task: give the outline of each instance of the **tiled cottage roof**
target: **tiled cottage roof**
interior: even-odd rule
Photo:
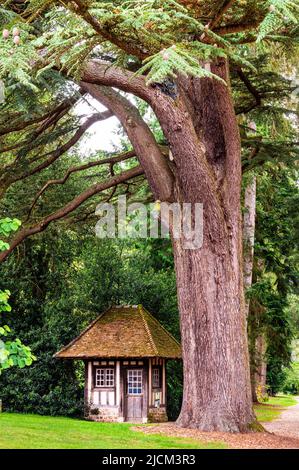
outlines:
[[[68,345],[54,355],[58,358],[71,358],[75,359],[94,358],[126,358],[131,357],[135,358],[146,357],[181,358],[181,350],[180,345],[174,338],[149,312],[140,305],[137,306],[118,306],[112,307],[106,311],[93,322],[75,339]]]

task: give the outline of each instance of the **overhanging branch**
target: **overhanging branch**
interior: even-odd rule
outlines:
[[[166,97],[158,88],[159,87],[154,88],[146,85],[145,78],[142,76],[137,76],[132,72],[123,69],[119,67],[97,59],[94,59],[87,62],[82,74],[82,82],[97,85],[103,85],[109,87],[115,87],[139,97],[150,104],[152,104],[158,100],[165,101]]]
[[[87,163],[83,165],[69,168],[65,174],[62,178],[49,180],[41,189],[37,194],[28,212],[28,215],[26,221],[28,220],[39,198],[47,191],[50,186],[57,185],[63,185],[73,173],[83,171],[87,169],[106,164],[114,165],[119,162],[127,160],[127,159],[135,157],[136,155],[134,151],[129,151],[113,157],[98,160]]]
[[[107,110],[103,112],[95,114],[90,117],[84,122],[70,139],[64,144],[58,147],[56,150],[44,155],[44,157],[48,157],[43,162],[33,168],[30,168],[18,174],[17,167],[17,162],[14,162],[10,167],[6,167],[6,171],[7,171],[12,175],[7,177],[11,184],[20,181],[41,171],[48,167],[52,164],[62,155],[73,147],[81,138],[89,127],[91,127],[94,123],[108,118],[114,114]]]
[[[141,46],[139,47],[127,41],[117,34],[113,34],[110,28],[105,27],[105,25],[101,24],[97,19],[92,16],[88,10],[88,6],[83,1],[79,0],[74,0],[68,3],[74,7],[72,9],[86,21],[94,30],[96,32],[105,39],[109,41],[117,46],[128,54],[133,55],[137,57],[142,60],[146,58],[149,54],[145,52]]]
[[[141,166],[137,166],[118,175],[104,182],[93,185],[76,197],[62,208],[49,215],[37,223],[30,227],[25,227],[21,229],[10,243],[10,248],[7,250],[0,253],[0,262],[4,261],[15,248],[27,238],[33,235],[44,231],[52,222],[63,218],[76,209],[87,200],[96,194],[129,180],[135,177],[143,174],[143,170]]]
[[[109,87],[99,86],[93,85],[89,83],[81,82],[81,86],[96,99],[113,112],[120,121],[126,132],[131,143],[142,166],[152,191],[155,197],[163,201],[167,201],[171,200],[173,193],[173,175],[171,171],[167,160],[163,155],[150,129],[142,118],[137,108],[131,102],[116,91]]]

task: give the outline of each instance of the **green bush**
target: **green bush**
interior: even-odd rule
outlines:
[[[293,394],[294,395],[298,395],[299,393],[299,362],[295,363],[293,363],[291,367],[285,370],[286,374],[286,375],[282,391],[285,393]]]
[[[183,370],[181,361],[169,361],[167,365],[167,409],[168,419],[171,421],[177,420],[181,407],[183,392]]]

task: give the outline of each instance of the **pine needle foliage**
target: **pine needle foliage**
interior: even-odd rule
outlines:
[[[253,65],[246,55],[246,46],[241,46],[249,34],[253,34],[257,43],[273,41],[285,43],[289,48],[289,37],[293,44],[299,39],[298,22],[298,0],[236,1],[223,14],[216,29],[212,24],[221,11],[223,2],[219,0],[208,2],[203,1],[189,2],[170,0],[120,0],[110,1],[86,0],[28,0],[26,11],[21,19],[10,6],[14,3],[8,0],[0,10],[0,23],[3,28],[9,28],[18,22],[22,26],[21,45],[16,49],[15,58],[11,58],[10,41],[2,39],[4,53],[0,63],[0,80],[10,76],[21,83],[33,87],[32,63],[36,63],[34,69],[39,75],[55,66],[76,80],[80,78],[85,61],[94,56],[110,56],[111,60],[125,67],[133,60],[140,73],[146,75],[147,84],[160,83],[168,78],[173,79],[180,73],[202,77],[220,78],[212,74],[208,63],[220,57],[228,57],[232,63],[238,64],[246,69],[253,69]],[[235,34],[230,31],[222,33],[220,29],[232,24],[236,26]],[[252,22],[252,30],[248,32],[248,17]],[[134,52],[126,52],[126,45]],[[17,60],[18,66],[16,72],[14,64]],[[140,62],[139,52],[143,56]]]
[[[54,72],[75,81],[79,82],[85,62],[93,58],[99,58],[111,64],[135,71],[137,75],[144,76],[149,87],[159,83],[161,87],[171,84],[175,87],[176,78],[180,75],[206,77],[222,81],[215,73],[211,65],[224,57],[230,62],[232,84],[237,114],[246,115],[263,126],[266,139],[276,138],[280,144],[272,148],[268,144],[259,150],[261,158],[268,152],[272,159],[281,154],[285,134],[292,134],[298,114],[293,102],[287,98],[294,95],[295,63],[285,74],[285,53],[290,59],[290,51],[296,54],[299,40],[298,13],[298,0],[236,0],[228,10],[223,13],[218,22],[214,23],[222,8],[223,2],[219,0],[189,2],[170,0],[102,0],[29,0],[24,14],[17,15],[11,1],[5,2],[0,9],[1,28],[10,30],[10,39],[1,38],[0,78],[5,82],[7,94],[17,91],[24,109],[26,105],[26,88],[30,87],[30,101],[34,92],[46,88]],[[12,41],[12,27],[18,27],[21,32],[21,45],[15,46]],[[236,74],[240,68],[246,76],[251,88]],[[286,152],[292,160],[295,152],[291,149]],[[284,76],[279,72],[284,68]],[[256,137],[256,146],[260,143]]]
[[[0,48],[1,52],[0,61],[0,79],[9,78],[13,79],[21,84],[31,88],[36,91],[39,89],[33,84],[32,77],[32,63],[38,59],[38,55],[33,42],[32,43],[31,27],[25,23],[22,22],[18,16],[1,8],[0,11],[0,26],[8,32],[9,36],[5,39],[4,34],[0,36]],[[21,36],[21,44],[19,45],[14,44],[13,28],[19,29]]]
[[[174,45],[167,49],[164,49],[158,53],[150,57],[144,61],[144,65],[137,72],[138,76],[147,72],[146,76],[147,84],[156,83],[161,83],[168,77],[176,78],[176,71],[180,71],[183,75],[190,76],[207,77],[214,78],[221,81],[225,84],[225,82],[219,77],[203,67],[200,66],[198,58],[196,60],[192,54],[182,45]],[[226,56],[224,51],[216,50],[212,46],[210,50],[212,54],[209,53],[209,60],[213,57]],[[205,56],[207,52],[207,48],[204,48]]]
[[[262,23],[260,24],[257,38],[257,42],[259,42],[266,38],[270,33],[275,33],[279,29],[291,24],[296,25],[298,24],[299,16],[299,4],[298,0],[271,0],[267,2],[268,12],[265,17]]]

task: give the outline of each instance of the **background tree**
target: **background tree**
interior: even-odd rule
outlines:
[[[251,363],[254,372],[262,361],[267,363],[267,382],[270,393],[277,393],[282,387],[284,376],[284,367],[289,365],[291,357],[292,340],[297,333],[296,320],[292,316],[291,311],[288,306],[290,293],[298,293],[298,246],[297,211],[296,207],[298,203],[297,170],[269,164],[257,179],[257,219],[256,242],[255,246],[256,256],[253,276],[254,282],[249,294],[250,302],[249,327],[251,343]],[[260,353],[255,346],[255,342],[261,331],[264,335],[266,340],[266,348],[263,353],[264,357],[260,357]]]
[[[5,410],[55,415],[83,416],[83,406],[84,369],[80,361],[57,361],[52,355],[69,341],[112,303],[129,303],[134,304],[141,303],[151,310],[168,330],[179,339],[179,326],[174,272],[173,267],[165,266],[164,248],[160,259],[158,246],[152,246],[150,240],[139,241],[137,247],[135,242],[114,240],[98,240],[86,230],[79,231],[72,229],[62,233],[52,228],[43,235],[33,240],[27,240],[21,253],[15,254],[9,259],[10,275],[5,264],[1,266],[1,279],[12,290],[12,299],[15,316],[13,323],[15,331],[30,345],[38,359],[29,369],[24,370],[11,370],[1,378],[1,390],[0,394]],[[170,418],[175,419],[179,414],[182,390],[181,365],[172,360],[168,365],[170,369],[168,412]]]

